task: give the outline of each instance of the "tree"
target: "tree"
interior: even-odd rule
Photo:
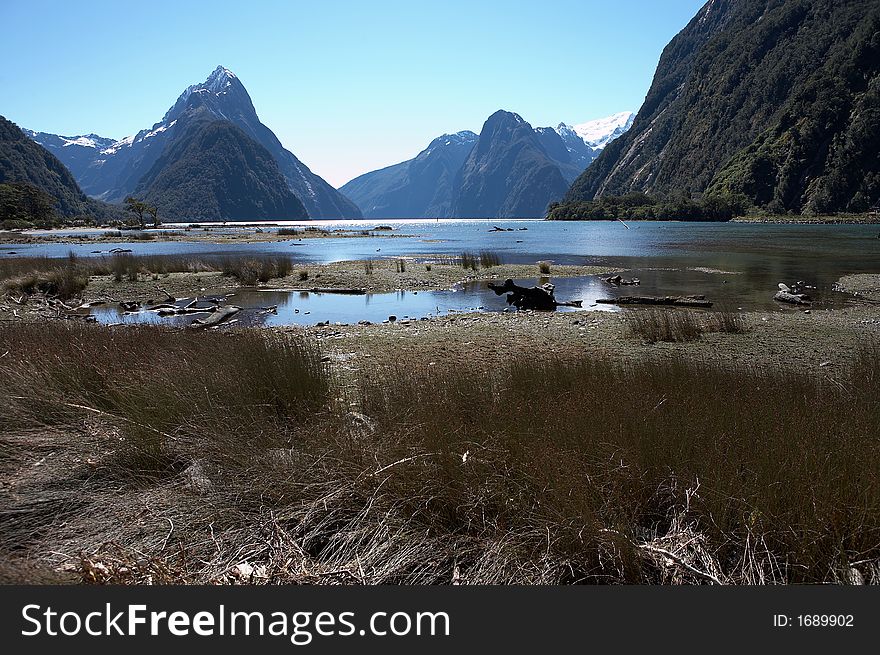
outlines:
[[[144,214],[149,214],[153,217],[154,225],[158,226],[159,223],[157,217],[158,212],[157,208],[133,197],[129,196],[124,201],[126,211],[130,212],[136,216],[138,221],[139,226],[143,229],[145,227]]]
[[[158,218],[158,208],[155,206],[149,205],[145,211],[152,217],[153,223],[154,228],[158,228],[160,226],[160,222]]]
[[[0,184],[0,221],[23,221],[52,223],[55,218],[55,199],[40,189],[28,183],[22,182],[18,183],[6,183]]]

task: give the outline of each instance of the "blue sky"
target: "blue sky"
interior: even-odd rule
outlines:
[[[157,122],[187,85],[204,80],[218,64],[236,73],[250,93],[261,120],[310,168],[337,186],[359,174],[412,157],[437,135],[467,129],[478,132],[485,118],[499,108],[516,111],[535,126],[576,123],[640,107],[663,47],[693,16],[705,0],[588,0],[407,2],[371,0],[207,2],[180,0],[122,1],[0,0],[0,58],[0,113],[23,127],[66,135],[92,132],[119,139]]]

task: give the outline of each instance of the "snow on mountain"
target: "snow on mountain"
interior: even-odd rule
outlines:
[[[130,146],[134,142],[135,136],[129,136],[119,140],[115,141],[107,148],[101,150],[99,154],[110,155],[114,154],[123,148]]]
[[[52,146],[57,147],[62,147],[77,146],[96,149],[105,147],[114,141],[94,134],[70,136],[62,136],[38,132],[26,129],[22,131],[37,143],[46,147]]]
[[[562,124],[556,130],[563,136],[560,129],[573,130],[589,147],[601,150],[610,142],[623,134],[630,128],[635,117],[635,113],[628,111],[614,114],[610,116],[571,126]]]

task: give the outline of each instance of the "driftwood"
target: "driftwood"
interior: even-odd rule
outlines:
[[[802,281],[798,281],[791,287],[784,283],[780,282],[778,286],[779,291],[774,295],[774,300],[790,304],[801,305],[810,305],[812,300],[808,294],[802,292],[803,289],[811,289],[816,287],[811,287]]]
[[[169,293],[168,292],[168,291],[163,288],[156,285],[155,287],[158,291],[166,296],[166,300],[170,302],[176,302],[177,298]]]
[[[691,295],[689,296],[667,296],[663,297],[645,296],[622,296],[617,298],[603,299],[597,299],[596,302],[602,304],[629,305],[659,305],[676,306],[699,307],[712,307],[713,303],[705,299],[705,296],[699,295]]]
[[[800,293],[793,293],[789,291],[780,290],[774,295],[774,300],[781,302],[798,305],[811,305],[810,297],[806,294]]]
[[[609,276],[611,277],[602,278],[604,282],[617,286],[635,286],[640,285],[640,278],[633,278],[628,280],[619,275]]]
[[[581,307],[583,301],[558,302],[554,296],[554,285],[548,283],[538,287],[523,287],[515,284],[512,279],[508,279],[501,285],[488,282],[488,287],[498,295],[507,294],[507,303],[521,309],[551,311],[560,306],[566,306]]]
[[[207,328],[218,325],[226,321],[239,312],[242,308],[232,305],[218,309],[205,319],[197,319],[190,324],[193,329]]]

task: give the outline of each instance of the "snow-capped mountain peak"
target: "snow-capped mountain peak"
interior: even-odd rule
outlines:
[[[225,93],[228,88],[232,86],[232,80],[237,79],[234,73],[222,66],[218,66],[210,75],[203,85],[198,85],[202,88],[206,88],[208,92],[218,95]]]
[[[586,144],[592,148],[601,150],[610,142],[623,134],[630,128],[635,117],[635,113],[630,111],[616,113],[610,116],[578,124],[572,126],[563,124],[556,128],[562,137],[562,131],[570,130],[577,134]]]

